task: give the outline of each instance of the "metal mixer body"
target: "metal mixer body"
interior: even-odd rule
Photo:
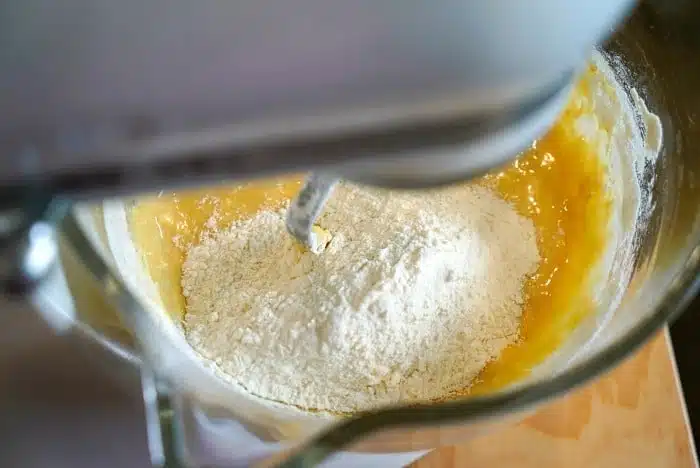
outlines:
[[[50,2],[33,0],[2,9],[0,101],[5,112],[0,117],[0,183],[4,196],[10,188],[31,182],[41,183],[56,194],[89,194],[93,191],[153,189],[165,185],[259,176],[272,172],[320,168],[367,183],[420,186],[468,177],[509,159],[531,140],[523,135],[506,148],[483,147],[479,155],[465,154],[470,145],[518,126],[542,109],[570,80],[573,73],[583,65],[593,46],[608,34],[633,2],[624,0],[579,3],[539,0],[521,4],[505,1],[445,0],[408,5],[398,2],[380,6],[371,1],[325,2],[316,0],[223,2],[201,5],[186,1],[120,2],[70,0],[57,7]],[[546,128],[544,122],[531,132]]]
[[[629,10],[632,0],[581,2],[538,0],[529,2],[454,0],[421,3],[327,2],[316,0],[196,3],[183,0],[160,0],[153,2],[68,0],[59,6],[44,0],[32,0],[0,7],[0,175],[0,196],[5,244],[4,290],[20,290],[43,275],[51,263],[51,249],[39,248],[50,231],[31,227],[53,215],[52,200],[100,197],[294,171],[317,170],[364,183],[394,187],[421,187],[471,178],[510,159],[550,126],[565,103],[568,86],[591,50]]]
[[[74,200],[93,199],[172,187],[260,177],[284,172],[315,171],[358,182],[389,187],[426,187],[467,179],[510,160],[549,127],[565,104],[572,80],[591,52],[635,2],[628,0],[596,0],[591,2],[442,0],[422,3],[326,2],[315,0],[197,3],[184,0],[122,1],[65,0],[59,7],[43,0],[27,0],[18,5],[0,7],[0,152],[0,283],[5,294],[27,294],[46,276],[57,258],[55,225]]]

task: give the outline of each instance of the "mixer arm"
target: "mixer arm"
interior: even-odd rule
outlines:
[[[556,112],[544,112],[585,62],[595,44],[606,36],[633,4],[633,0],[593,0],[582,2],[551,0],[510,1],[444,0],[406,4],[401,2],[299,0],[240,2],[65,0],[59,6],[48,0],[28,0],[0,6],[0,202],[9,203],[30,183],[43,186],[48,193],[77,197],[97,197],[187,183],[192,184],[319,168],[350,178],[381,185],[422,186],[464,179],[508,160],[553,122]]]
[[[10,277],[29,256],[25,251],[42,216],[34,214],[37,196],[43,206],[57,199],[92,199],[176,186],[264,176],[275,173],[321,169],[334,176],[388,187],[423,187],[466,179],[507,161],[548,128],[564,106],[570,84],[596,43],[606,36],[634,3],[630,0],[559,1],[443,0],[406,4],[402,2],[300,0],[240,2],[193,2],[189,0],[65,0],[59,5],[49,0],[27,0],[0,5],[0,221],[20,216],[21,222],[0,224],[0,245],[15,264],[3,268]],[[26,271],[23,277],[29,285],[42,275]]]

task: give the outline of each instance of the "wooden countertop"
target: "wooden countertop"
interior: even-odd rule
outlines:
[[[435,450],[414,464],[413,468],[492,467],[552,468],[697,467],[696,459],[668,335],[663,333],[611,373],[565,398],[555,401],[520,423],[460,445]],[[48,334],[50,341],[42,341],[29,325],[18,328],[18,323],[31,318],[45,328],[40,319],[30,314],[1,314],[0,341],[9,346],[13,335],[17,345],[15,353],[4,351],[0,356],[0,375],[11,376],[0,383],[0,414],[6,427],[0,426],[0,466],[131,467],[148,466],[142,403],[138,376],[136,372],[124,386],[116,387],[110,377],[116,368],[106,368],[98,357],[104,352],[94,346],[89,353],[69,339]],[[36,353],[41,359],[28,359]]]
[[[679,382],[669,335],[667,330],[612,372],[570,395],[545,406],[534,415],[515,425],[461,445],[435,450],[413,464],[413,468],[496,467],[548,468],[565,466],[569,468],[586,467],[675,467],[682,468],[698,466],[683,397]]]

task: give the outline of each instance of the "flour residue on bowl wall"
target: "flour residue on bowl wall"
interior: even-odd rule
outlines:
[[[633,78],[618,58],[595,53],[580,84],[580,94],[573,98],[582,100],[574,106],[586,109],[575,118],[575,129],[595,151],[605,168],[606,190],[611,201],[604,239],[605,247],[589,273],[590,294],[586,311],[578,317],[576,326],[562,329],[563,333],[558,336],[559,344],[551,348],[548,358],[532,372],[527,381],[545,377],[564,369],[580,358],[585,357],[598,342],[627,291],[634,269],[642,239],[646,232],[654,204],[653,194],[655,168],[662,144],[662,126],[659,117],[651,112],[633,85]]]

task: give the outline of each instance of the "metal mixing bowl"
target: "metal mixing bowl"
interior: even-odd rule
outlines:
[[[644,343],[681,311],[697,289],[700,257],[700,160],[696,156],[700,150],[700,131],[695,125],[700,116],[700,95],[695,88],[700,79],[700,26],[695,2],[648,2],[642,4],[625,26],[604,47],[607,52],[621,58],[631,73],[634,84],[653,112],[661,117],[664,128],[664,145],[660,159],[653,172],[655,205],[639,251],[634,273],[624,299],[592,349],[574,364],[552,375],[539,377],[525,384],[488,395],[436,404],[386,408],[327,425],[309,428],[294,436],[301,443],[286,463],[290,466],[306,466],[319,462],[334,452],[347,449],[385,452],[425,449],[466,437],[464,432],[478,434],[506,420],[523,417],[527,410],[584,383],[614,366]],[[225,442],[233,418],[265,440],[277,438],[267,425],[258,423],[254,407],[233,414],[227,404],[217,404],[217,389],[211,389],[207,394],[179,391],[199,376],[183,371],[182,362],[169,359],[166,345],[152,350],[147,342],[137,349],[129,337],[119,332],[118,319],[106,322],[80,313],[103,299],[93,297],[89,305],[81,305],[80,297],[89,287],[77,271],[86,270],[99,279],[96,289],[108,297],[98,308],[110,309],[109,300],[117,304],[128,327],[146,330],[159,325],[143,314],[139,299],[117,281],[109,260],[94,248],[104,241],[96,230],[89,239],[75,214],[64,222],[64,236],[77,255],[64,254],[64,268],[84,332],[136,365],[149,355],[147,362],[158,369],[154,374],[144,365],[144,382],[147,400],[160,410],[160,427],[194,458],[198,455],[191,446],[206,439],[209,452],[206,462],[223,464],[232,457]],[[170,431],[183,421],[185,431]],[[278,422],[283,427],[287,420],[282,416]],[[183,339],[173,335],[171,344]],[[439,439],[435,434],[434,427],[440,427]]]

